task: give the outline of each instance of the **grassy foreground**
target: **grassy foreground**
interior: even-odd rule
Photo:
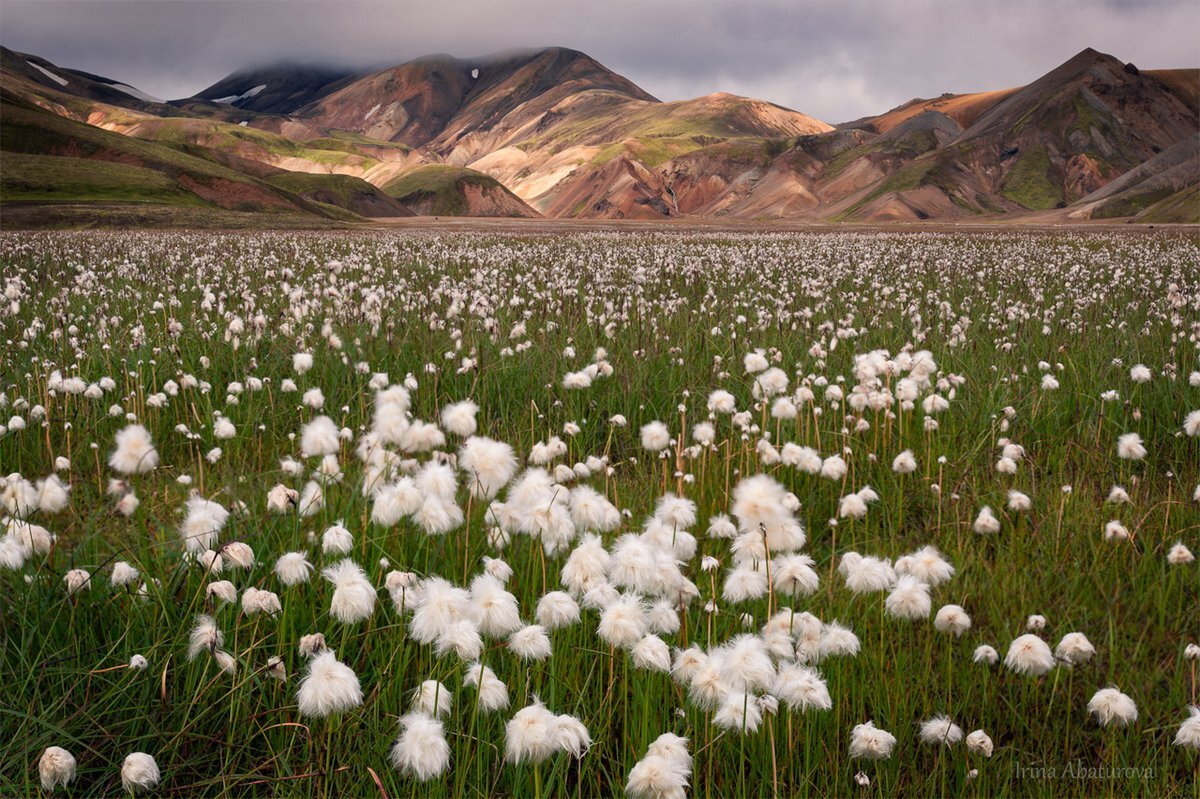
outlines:
[[[1200,403],[1200,250],[1194,237],[1062,234],[584,235],[536,237],[380,233],[102,234],[0,235],[0,269],[9,303],[0,317],[1,472],[37,481],[56,471],[71,493],[65,509],[28,516],[57,537],[52,547],[0,572],[0,795],[36,795],[42,750],[61,745],[79,762],[67,796],[119,795],[122,759],[135,750],[152,754],[163,774],[155,792],[175,796],[622,796],[631,770],[664,731],[687,737],[693,758],[688,796],[1196,796],[1200,752],[1172,743],[1197,696],[1196,666],[1183,652],[1200,637],[1198,564],[1167,562],[1174,544],[1200,549],[1200,439],[1184,433],[1184,420]],[[812,662],[828,686],[832,709],[799,711],[781,702],[756,731],[719,728],[671,674],[641,667],[596,635],[600,612],[584,607],[580,623],[550,632],[552,656],[526,662],[500,637],[486,638],[481,660],[509,687],[508,709],[482,713],[462,659],[416,642],[383,585],[393,569],[467,585],[489,556],[506,560],[523,622],[532,624],[539,597],[557,588],[569,550],[549,556],[532,536],[515,533],[502,551],[489,541],[486,503],[470,498],[461,473],[456,498],[466,520],[448,533],[431,536],[410,518],[388,528],[374,522],[356,446],[373,426],[375,372],[394,385],[412,376],[412,417],[435,423],[450,402],[477,402],[478,434],[510,443],[523,463],[537,443],[559,435],[567,447],[558,465],[607,459],[583,481],[629,514],[602,541],[641,531],[667,489],[696,503],[696,553],[680,566],[699,594],[684,604],[668,646],[714,648],[789,607],[853,629],[861,651]],[[820,587],[796,600],[777,591],[737,602],[722,587],[736,560],[730,541],[706,534],[710,517],[729,512],[738,480],[765,471],[795,495]],[[836,567],[848,551],[894,559],[934,544],[957,573],[931,590],[933,609],[961,604],[973,623],[960,638],[884,612],[888,591],[853,593]],[[454,696],[444,721],[450,767],[426,783],[394,768],[388,756],[421,681],[438,679]],[[593,744],[580,759],[559,751],[538,766],[505,762],[507,721],[535,698],[585,724]],[[318,631],[361,681],[363,703],[338,717],[302,717],[296,695],[307,665],[298,642]],[[313,514],[268,512],[267,492],[278,483],[302,491],[320,460],[300,455],[301,428],[321,413],[352,433],[336,455],[342,473]],[[212,574],[183,553],[182,510],[192,490],[232,509],[219,541],[250,544],[256,564]],[[333,587],[319,571],[344,557],[322,552],[322,533],[340,519],[354,537],[350,556],[381,591],[369,619],[346,625],[330,616]],[[900,374],[869,379],[854,357],[883,349],[882,361],[926,349],[938,367],[911,410],[854,408],[853,390],[894,393]],[[1082,631],[1096,648],[1091,660],[1034,677],[1004,667],[1005,652],[1033,614],[1046,617],[1037,635],[1053,647],[1066,632]],[[148,428],[161,461],[154,471],[125,477],[141,504],[128,518],[115,511],[108,460],[117,432],[134,421]],[[785,398],[806,386],[816,397],[785,419],[758,401],[742,360],[757,349],[787,376]],[[991,758],[919,739],[921,723],[940,713],[995,742]],[[846,460],[846,476],[831,480],[772,460],[768,450],[788,441]],[[216,579],[278,592],[280,613],[250,615],[205,593]],[[213,615],[237,667],[230,675],[208,654],[188,660],[188,635],[201,612]],[[1113,684],[1136,702],[1136,722],[1100,726],[1086,707],[1097,690]],[[851,759],[852,728],[869,720],[898,739],[888,759]],[[272,567],[288,551],[304,551],[317,570],[306,584],[282,586]],[[838,518],[842,498],[869,485],[879,496],[861,519]],[[638,429],[660,419],[675,439],[659,457],[643,448]],[[564,388],[564,377],[603,360],[613,369],[584,389]],[[705,405],[715,389],[732,393],[743,424]],[[1004,438],[1025,448],[1013,475],[996,470]],[[136,567],[140,581],[117,589],[108,577],[117,560]],[[1145,457],[1118,458],[1117,438],[1139,433]],[[692,431],[712,415],[713,445],[693,445]],[[71,595],[63,579],[72,568],[88,570],[88,583]],[[999,533],[974,531],[982,507],[995,511]],[[75,375],[101,392],[94,399],[60,382]],[[996,666],[972,661],[982,643],[999,650]],[[1008,510],[1010,489],[1029,495],[1030,511]],[[891,465],[907,449],[918,467],[903,475]],[[269,657],[283,658],[287,681],[271,678]],[[216,417],[230,419],[237,433],[217,439]],[[1129,503],[1106,503],[1112,485],[1127,489]],[[297,374],[295,354],[312,353],[313,368]],[[324,393],[319,411],[301,399],[313,387]],[[933,394],[949,400],[942,413],[922,407]],[[443,452],[456,452],[463,438],[446,431]],[[281,469],[287,457],[305,461],[299,476]],[[1111,519],[1129,536],[1105,539]],[[1137,363],[1151,372],[1145,383],[1130,376]]]

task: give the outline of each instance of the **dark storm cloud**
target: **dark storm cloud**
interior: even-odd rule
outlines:
[[[0,40],[5,46],[129,83],[159,97],[187,97],[238,68],[284,58],[356,66],[385,66],[437,51],[469,57],[506,49],[558,45],[583,50],[662,99],[678,99],[719,91],[761,97],[834,122],[883,111],[915,96],[1001,88],[1030,81],[1088,45],[1144,67],[1200,67],[1200,2],[1094,2],[1090,0],[845,0],[826,2],[731,0],[627,0],[536,2],[461,0],[413,3],[324,0],[5,0],[0,7]]]

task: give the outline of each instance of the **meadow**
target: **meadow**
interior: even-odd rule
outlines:
[[[0,235],[0,675],[0,795],[684,797],[1200,795],[1200,571],[1192,553],[1200,546],[1200,243],[1194,235],[1140,232],[502,234],[429,232],[56,233]]]

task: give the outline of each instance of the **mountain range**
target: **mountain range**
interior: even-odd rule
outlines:
[[[882,114],[834,125],[767,101],[719,93],[683,101],[663,102],[583,53],[561,48],[505,53],[473,60],[434,55],[368,73],[289,62],[236,72],[192,97],[166,102],[119,81],[56,65],[36,56],[0,48],[0,220],[5,226],[93,224],[208,225],[337,225],[369,218],[418,214],[603,219],[711,218],[875,223],[929,220],[1070,222],[1092,219],[1129,219],[1141,222],[1200,222],[1200,69],[1144,70],[1088,48],[1025,87],[911,100]]]

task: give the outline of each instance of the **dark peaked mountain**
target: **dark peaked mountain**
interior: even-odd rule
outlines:
[[[165,104],[122,84],[4,50],[0,78],[7,101],[179,151],[258,181],[254,192],[281,192],[290,208],[329,209],[370,216],[393,213],[660,219],[681,216],[873,222],[997,218],[1056,220],[1133,217],[1140,220],[1200,221],[1200,155],[1200,70],[1146,70],[1087,49],[1026,86],[910,101],[882,114],[834,127],[804,114],[761,100],[719,93],[684,101],[662,102],[589,56],[569,49],[549,48],[466,59],[437,54],[366,74],[326,67],[282,64],[236,72],[193,97]],[[20,197],[6,179],[1,204]],[[25,137],[24,157],[38,147]]]
[[[199,99],[265,114],[289,114],[337,89],[357,77],[355,73],[345,69],[285,62],[265,67],[236,72],[200,92],[190,99]]]

